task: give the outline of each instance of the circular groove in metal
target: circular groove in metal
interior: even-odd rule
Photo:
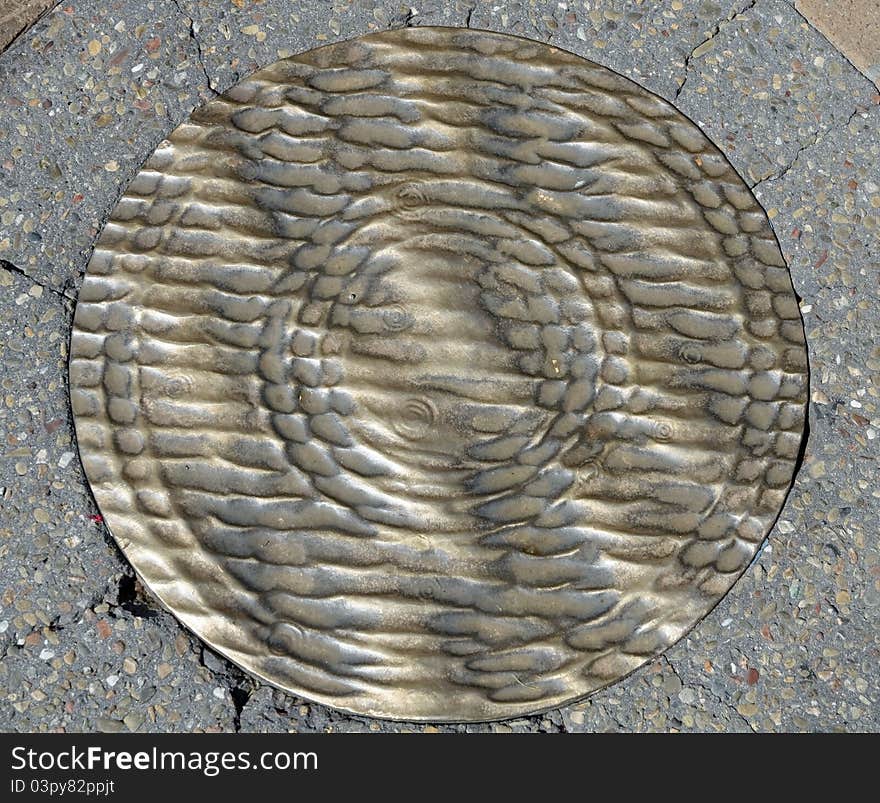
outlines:
[[[765,215],[744,183],[699,129],[667,103],[607,69],[549,46],[502,34],[425,27],[380,33],[306,52],[257,72],[202,108],[158,147],[117,204],[96,246],[78,301],[70,360],[71,396],[83,465],[110,530],[145,583],[182,622],[232,661],[283,689],[358,714],[421,720],[485,720],[528,713],[570,701],[620,678],[676,641],[708,612],[744,570],[781,509],[795,470],[803,435],[808,373],[803,328],[789,274]]]

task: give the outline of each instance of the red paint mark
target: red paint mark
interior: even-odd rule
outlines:
[[[103,516],[100,514],[93,514],[88,517],[94,523],[99,524],[103,522]]]
[[[749,668],[747,675],[747,681],[748,685],[755,685],[758,681],[760,676],[758,670],[754,668]]]

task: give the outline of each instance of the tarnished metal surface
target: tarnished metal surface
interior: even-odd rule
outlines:
[[[618,679],[678,639],[731,587],[772,525],[790,485],[803,433],[808,371],[802,325],[790,278],[765,215],[728,163],[695,126],[666,103],[605,68],[541,44],[503,35],[431,27],[387,32],[304,53],[258,72],[197,112],[158,148],[120,201],[98,242],[77,306],[70,367],[72,404],[85,469],[112,532],[145,582],[184,623],[233,661],[284,689],[351,711],[386,717],[441,720],[494,719],[558,705]]]

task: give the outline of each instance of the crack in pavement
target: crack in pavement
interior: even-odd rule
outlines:
[[[711,30],[709,36],[694,46],[684,60],[684,76],[682,82],[673,95],[673,102],[677,101],[689,79],[690,65],[696,51],[714,39],[721,31],[723,27],[731,23],[756,6],[758,0],[752,0],[748,4],[741,9],[730,16],[724,18],[716,23]]]
[[[747,12],[755,8],[759,0],[753,0],[738,11],[716,23],[710,31],[708,36],[693,47],[684,60],[684,76],[681,83],[673,95],[672,102],[677,103],[690,77],[690,65],[700,48],[715,39],[724,27],[736,20]],[[785,176],[795,165],[803,153],[819,144],[828,134],[832,130],[839,126],[835,123],[823,132],[821,128],[817,128],[810,136],[806,142],[801,142],[794,154],[787,164],[777,171],[763,178],[747,184],[752,190],[766,183],[774,182]],[[832,49],[839,54],[854,68],[851,62],[795,7],[793,0],[784,0],[786,6],[790,7],[810,28],[820,34]],[[848,125],[864,107],[857,105],[851,114],[847,117],[844,127]]]
[[[818,128],[811,136],[810,141],[800,144],[792,158],[787,165],[783,166],[780,170],[752,183],[747,182],[750,189],[754,190],[762,184],[773,182],[785,176],[794,166],[804,151],[815,146],[821,140],[820,131]]]
[[[221,655],[211,650],[209,646],[200,641],[201,649],[199,653],[199,664],[211,674],[214,683],[225,690],[226,694],[224,701],[231,705],[233,709],[231,715],[234,732],[241,732],[241,719],[242,713],[256,691],[261,685]]]
[[[721,706],[731,712],[734,716],[729,720],[733,724],[734,718],[744,724],[753,733],[758,733],[758,731],[753,723],[739,711],[736,705],[723,698],[715,691],[705,684],[693,679],[686,683],[681,674],[666,655],[662,654],[659,658],[682,683],[684,688],[688,688],[702,692],[707,697],[711,698],[716,704]]]
[[[792,159],[778,171],[753,183],[748,183],[749,189],[754,190],[764,184],[774,182],[784,177],[795,165],[804,152],[820,144],[831,132],[840,127],[846,128],[859,113],[865,110],[862,105],[856,105],[855,109],[849,114],[846,120],[842,125],[838,124],[831,125],[824,132],[818,128],[811,136],[809,141],[800,145],[797,149]]]
[[[60,290],[50,285],[45,284],[29,274],[23,269],[8,260],[0,258],[0,267],[1,267],[24,278],[29,281],[32,285],[37,286],[63,300],[74,301],[75,297],[67,290]]]
[[[198,35],[198,27],[194,17],[187,13],[180,4],[180,0],[172,0],[180,15],[187,21],[188,27],[188,33],[195,46],[197,61],[201,70],[205,77],[207,84],[207,88],[215,98],[220,93],[208,71],[205,61],[202,43]]]

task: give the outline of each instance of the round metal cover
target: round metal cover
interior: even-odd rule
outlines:
[[[71,396],[83,465],[107,525],[142,579],[179,620],[233,662],[285,690],[358,714],[421,720],[485,720],[532,712],[570,701],[618,679],[678,640],[714,606],[748,564],[784,504],[801,448],[808,383],[804,333],[790,276],[764,212],[721,153],[674,107],[606,68],[549,46],[502,34],[425,27],[380,33],[310,51],[260,70],[202,108],[162,142],[124,193],[97,242],[77,305],[70,363]]]

